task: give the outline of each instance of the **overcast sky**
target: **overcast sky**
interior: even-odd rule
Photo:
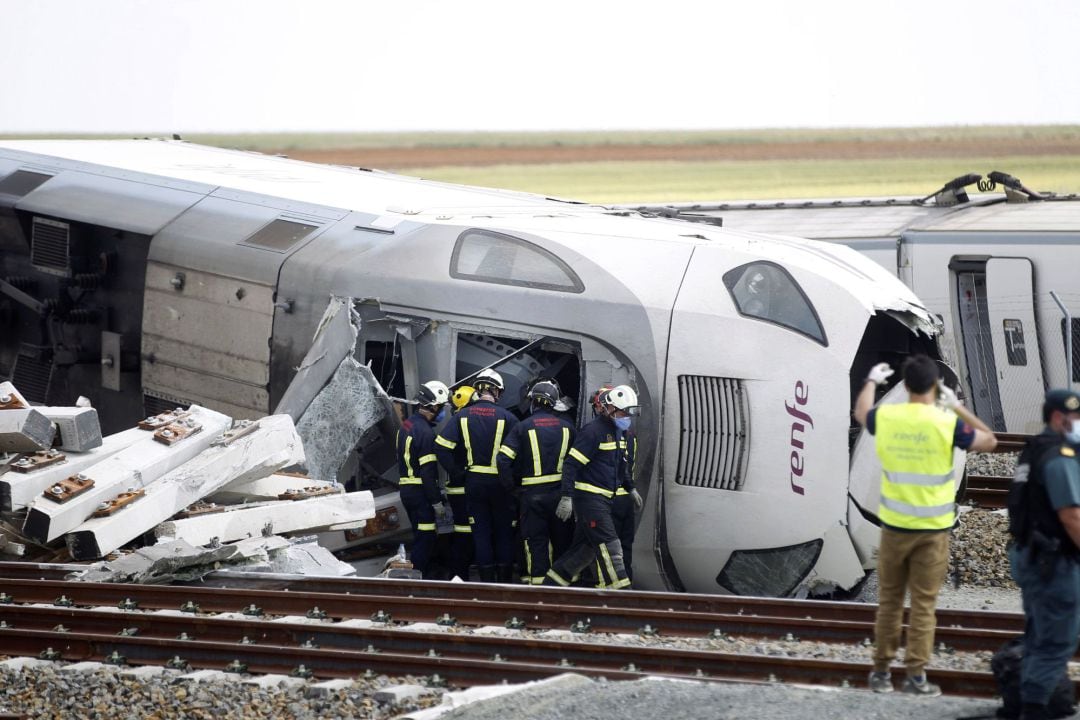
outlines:
[[[511,130],[798,127],[1080,123],[1080,3],[1075,0],[897,0],[681,0],[600,2],[587,0],[382,0],[0,0],[0,133],[333,130]]]

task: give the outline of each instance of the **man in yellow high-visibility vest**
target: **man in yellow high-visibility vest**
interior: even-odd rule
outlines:
[[[940,688],[926,679],[925,669],[933,650],[937,597],[948,570],[949,534],[955,523],[956,479],[953,472],[953,447],[979,452],[992,451],[998,442],[990,428],[959,403],[955,393],[941,382],[937,364],[925,355],[913,355],[905,361],[901,373],[910,402],[873,407],[876,387],[885,384],[894,371],[884,362],[873,367],[855,402],[854,417],[873,435],[883,470],[879,514],[881,537],[878,553],[879,605],[875,626],[874,668],[869,677],[869,687],[876,692],[892,692],[893,686],[889,668],[898,651],[905,594],[910,591],[911,612],[905,653],[906,679],[903,692],[926,696],[940,695]]]

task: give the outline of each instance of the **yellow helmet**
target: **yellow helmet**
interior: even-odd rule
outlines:
[[[461,386],[454,390],[451,398],[454,405],[458,411],[473,401],[475,394],[475,389],[470,386]]]

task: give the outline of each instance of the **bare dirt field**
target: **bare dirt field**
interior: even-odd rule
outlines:
[[[295,159],[370,168],[401,169],[416,167],[518,165],[570,163],[667,161],[690,162],[724,161],[913,159],[920,158],[975,158],[999,156],[1080,156],[1080,138],[984,138],[972,140],[833,140],[821,142],[744,142],[685,144],[604,144],[582,145],[444,147],[398,147],[279,151]]]

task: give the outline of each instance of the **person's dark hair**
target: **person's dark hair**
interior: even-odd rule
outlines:
[[[931,390],[936,384],[940,376],[937,364],[925,354],[911,355],[903,364],[901,371],[904,382],[909,391],[916,394],[922,394]]]

